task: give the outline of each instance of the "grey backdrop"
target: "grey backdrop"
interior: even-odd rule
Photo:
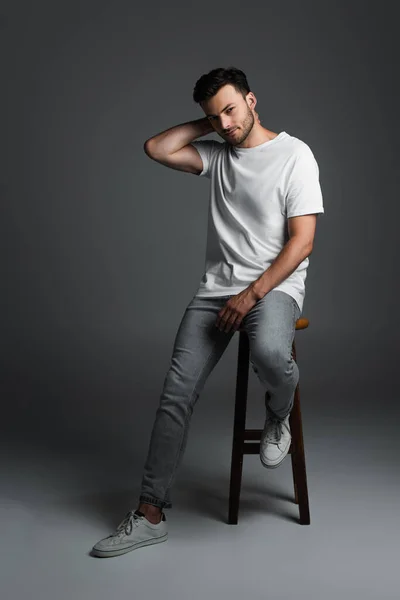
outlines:
[[[10,600],[25,592],[36,598],[68,598],[100,598],[140,591],[142,597],[200,597],[216,593],[237,599],[250,590],[253,598],[324,597],[396,598],[394,559],[398,551],[394,530],[398,491],[398,244],[398,50],[392,4],[383,2],[211,3],[53,2],[3,3],[0,14],[2,71],[1,272],[2,511],[3,579]],[[110,532],[136,502],[149,438],[178,325],[204,270],[209,181],[152,162],[143,151],[144,140],[174,125],[205,116],[192,99],[193,86],[200,75],[216,67],[233,65],[245,71],[264,126],[276,132],[284,130],[310,144],[319,165],[325,213],[318,221],[315,243],[309,266],[303,315],[310,320],[310,329],[296,333],[311,518],[310,527],[297,525],[298,508],[290,502],[292,486],[289,458],[274,474],[263,469],[257,457],[245,457],[238,526],[226,525],[238,338],[236,335],[210,377],[194,411],[187,449],[172,495],[173,509],[167,512],[171,535],[167,543],[106,562],[87,557],[92,544]],[[264,419],[263,388],[250,371],[248,427],[261,427]],[[269,572],[267,587],[259,574]],[[218,566],[212,557],[221,552]],[[158,579],[149,577],[158,568]]]

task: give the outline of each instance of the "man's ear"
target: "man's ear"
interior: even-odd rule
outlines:
[[[250,108],[254,110],[257,103],[257,102],[256,98],[250,95],[249,100],[250,104]]]

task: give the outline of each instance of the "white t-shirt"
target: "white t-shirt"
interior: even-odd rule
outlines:
[[[203,170],[200,175],[210,179],[210,193],[205,271],[195,296],[212,297],[238,294],[256,280],[273,262],[289,238],[287,224],[287,219],[294,216],[324,212],[318,165],[309,146],[301,140],[283,131],[273,139],[251,148],[236,147],[228,143],[211,140],[198,140],[191,142],[202,158]],[[307,256],[288,278],[273,289],[288,293],[293,297],[302,311],[305,294],[305,280],[309,260]]]

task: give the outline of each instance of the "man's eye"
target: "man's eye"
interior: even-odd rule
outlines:
[[[233,107],[230,108],[225,111],[228,112],[229,112],[233,110],[235,108]],[[208,117],[210,121],[213,120],[215,119],[213,118],[215,117],[211,116],[209,117]]]

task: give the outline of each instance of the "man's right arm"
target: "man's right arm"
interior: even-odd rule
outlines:
[[[147,155],[154,160],[168,167],[178,170],[199,175],[203,169],[203,162],[197,150],[190,143],[197,138],[212,133],[214,129],[207,117],[203,118],[178,125],[164,131],[159,134],[148,139],[144,145],[144,150]]]

